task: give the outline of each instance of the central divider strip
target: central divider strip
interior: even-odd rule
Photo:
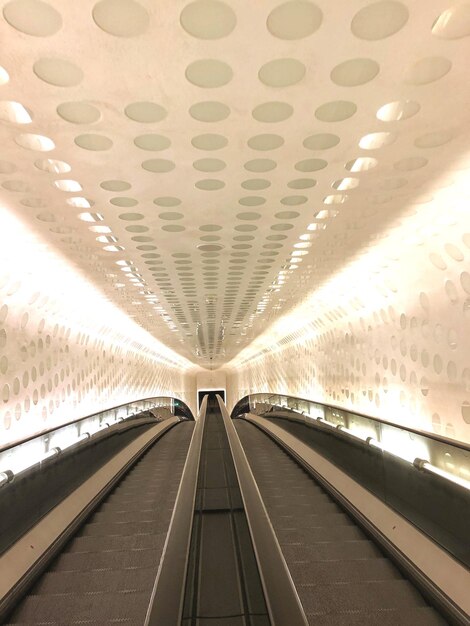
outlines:
[[[265,597],[272,626],[308,626],[308,622],[293,581],[265,507],[260,493],[234,425],[221,398],[217,396],[229,442],[251,535]]]
[[[207,405],[207,396],[205,396],[193,433],[174,508],[169,530],[163,551],[156,579],[154,585],[144,625],[149,626],[176,626],[181,623],[183,608],[186,576],[191,538],[191,534],[201,451]]]

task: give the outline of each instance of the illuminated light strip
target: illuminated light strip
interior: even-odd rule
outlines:
[[[454,483],[470,491],[470,482],[460,477],[445,471],[435,466],[428,461],[423,459],[416,458],[413,463],[416,468],[422,471],[428,472],[438,476]]]

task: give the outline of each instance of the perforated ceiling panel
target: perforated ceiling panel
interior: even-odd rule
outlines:
[[[0,115],[2,122],[2,201],[53,247],[76,265],[107,297],[168,346],[203,366],[227,363],[273,321],[299,303],[347,263],[375,245],[399,217],[415,212],[438,189],[440,178],[465,153],[468,126],[468,73],[470,5],[439,0],[401,2],[270,0],[215,1],[133,0],[72,1],[3,0]]]

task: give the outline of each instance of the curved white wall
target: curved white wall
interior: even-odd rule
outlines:
[[[162,345],[108,300],[72,266],[45,245],[5,209],[0,210],[0,446],[90,413],[138,398],[156,395],[175,395],[194,407],[196,394],[195,377],[190,363]]]
[[[424,199],[403,217],[396,220],[377,242],[306,299],[304,304],[272,326],[230,364],[228,382],[231,404],[248,393],[269,391],[283,393],[334,404],[463,441],[470,441],[470,214],[467,203],[469,187],[467,169],[463,167],[452,172],[452,187],[443,182],[434,197]]]

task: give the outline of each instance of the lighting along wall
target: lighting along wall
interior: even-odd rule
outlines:
[[[434,196],[419,196],[403,217],[393,220],[381,239],[344,268],[312,294],[307,294],[304,303],[272,326],[228,365],[229,404],[233,405],[242,395],[265,391],[282,393],[333,404],[465,442],[470,441],[470,218],[468,207],[470,176],[468,159],[464,159],[452,167],[445,177],[436,182]]]
[[[180,397],[194,409],[196,392],[194,368],[189,362],[164,346],[108,300],[72,266],[50,249],[5,208],[0,208],[0,446],[99,410],[142,397],[168,395]]]

